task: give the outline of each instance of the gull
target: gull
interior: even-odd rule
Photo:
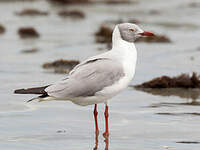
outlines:
[[[127,87],[133,78],[135,73],[136,64],[137,58],[137,53],[134,41],[138,38],[142,36],[153,36],[154,34],[150,32],[144,31],[136,24],[126,23],[122,23],[116,25],[113,31],[112,36],[112,48],[111,50],[96,56],[94,56],[84,61],[78,65],[70,72],[66,78],[53,84],[41,87],[14,90],[16,94],[39,94],[41,95],[28,101],[31,101],[37,99],[41,101],[48,100],[69,100],[75,103],[83,106],[88,105],[94,104],[94,111],[95,129],[97,135],[99,132],[97,117],[98,114],[97,109],[97,104],[101,103],[105,103],[105,110],[104,114],[105,118],[105,132],[103,133],[104,137],[109,137],[108,118],[108,107],[107,100],[115,96]]]

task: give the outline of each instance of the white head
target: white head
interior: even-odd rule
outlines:
[[[127,42],[132,43],[138,38],[142,36],[154,36],[154,34],[150,32],[144,31],[138,26],[135,24],[127,23],[124,23],[120,24],[116,25],[116,26],[113,33],[113,42],[114,42],[118,39],[120,38],[121,39]]]

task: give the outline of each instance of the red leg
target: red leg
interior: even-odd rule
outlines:
[[[106,139],[109,135],[108,121],[109,114],[108,113],[108,107],[106,103],[105,113],[104,111],[105,119],[105,128],[106,126],[105,131],[103,134],[103,135]]]
[[[98,116],[97,108],[97,104],[95,104],[94,110],[94,114],[95,124],[95,128],[96,134],[98,137],[99,131],[98,127],[97,114]]]

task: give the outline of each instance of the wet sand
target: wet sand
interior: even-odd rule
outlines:
[[[198,49],[200,45],[200,23],[199,19],[200,13],[200,7],[190,7],[191,0],[169,0],[165,2],[157,0],[153,1],[145,0],[138,1],[138,3],[114,5],[98,4],[87,5],[55,6],[45,1],[40,0],[31,2],[16,2],[14,3],[0,2],[0,17],[1,23],[7,30],[0,37],[0,49],[1,53],[0,58],[0,93],[1,97],[0,106],[0,148],[4,150],[53,150],[57,149],[62,150],[66,149],[77,150],[93,149],[95,146],[95,140],[93,114],[93,106],[88,106],[84,107],[78,106],[68,101],[59,101],[39,102],[25,103],[34,96],[32,95],[13,95],[14,89],[36,86],[42,86],[56,81],[66,77],[64,74],[57,74],[47,71],[42,68],[43,63],[60,59],[77,60],[83,60],[88,57],[103,52],[98,50],[106,47],[106,45],[96,43],[94,34],[103,22],[111,20],[126,19],[135,19],[141,21],[140,26],[145,29],[158,33],[167,35],[172,41],[172,43],[145,43],[143,42],[135,44],[138,50],[138,61],[135,78],[130,85],[135,85],[163,75],[175,76],[184,73],[199,72],[200,53]],[[180,105],[183,103],[191,103],[192,99],[187,99],[176,96],[170,96],[154,95],[138,91],[130,87],[123,92],[109,101],[110,111],[110,130],[109,149],[114,150],[162,150],[167,148],[173,150],[199,150],[200,144],[200,131],[199,127],[200,121],[199,115],[193,115],[200,113],[199,105]],[[65,8],[68,9],[79,9],[85,13],[85,19],[61,18],[56,14]],[[34,27],[41,36],[37,39],[21,39],[17,33],[18,29],[22,27]],[[103,104],[98,105],[100,134],[98,140],[98,150],[105,149],[106,144],[102,135],[104,128]],[[36,8],[50,13],[46,16],[16,16],[15,12],[19,12],[26,8]],[[37,52],[28,54],[20,53],[24,49],[32,49],[35,48],[40,49]]]

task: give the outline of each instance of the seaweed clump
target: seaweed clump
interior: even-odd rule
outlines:
[[[5,31],[5,27],[4,29],[3,25],[0,25],[0,34],[3,34]]]
[[[111,5],[116,4],[128,4],[132,2],[129,0],[105,0],[105,3],[109,4],[113,4]]]
[[[82,11],[78,10],[70,10],[72,11],[67,10],[63,10],[59,12],[58,13],[59,16],[64,18],[68,17],[77,18],[84,18],[85,16],[85,15]]]
[[[90,3],[90,0],[47,0],[50,2],[60,4],[79,4]]]
[[[133,18],[127,19],[120,18],[116,20],[108,20],[104,21],[103,25],[104,24],[109,24],[114,26],[114,25],[122,23],[127,22],[135,24],[138,24],[142,22],[137,19]]]
[[[39,51],[39,49],[35,48],[31,48],[33,49],[25,49],[20,52],[27,54],[34,53],[35,53]]]
[[[147,82],[142,83],[144,84],[137,85],[134,87],[139,88],[187,88],[185,89],[192,88],[200,88],[200,77],[196,74],[198,73],[193,72],[192,76],[191,76],[187,74],[182,74],[176,77],[171,77],[165,76],[159,77]]]
[[[80,63],[79,61],[73,60],[69,60],[59,59],[61,60],[57,60],[52,62],[49,62],[45,63],[41,66],[45,69],[53,69],[55,73],[69,73],[74,67]]]
[[[101,25],[101,27],[99,29],[95,34],[96,38],[96,42],[99,43],[111,43],[112,41],[112,29],[110,27],[103,25]]]
[[[42,11],[35,9],[25,9],[20,12],[16,12],[16,15],[21,16],[36,16],[41,15],[39,16],[44,16],[48,15],[48,12],[44,11]]]
[[[188,144],[200,144],[200,142],[198,141],[178,141],[175,143]]]
[[[24,28],[20,28],[18,31],[19,36],[22,38],[38,38],[40,36],[38,32],[32,27],[22,27]]]
[[[16,2],[21,1],[30,2],[37,1],[35,0],[0,0],[0,2]]]

